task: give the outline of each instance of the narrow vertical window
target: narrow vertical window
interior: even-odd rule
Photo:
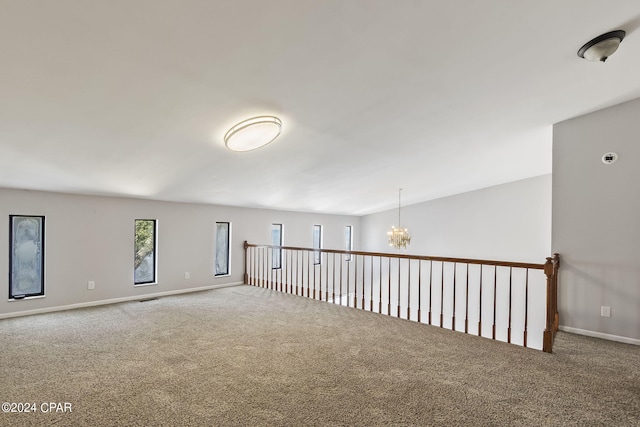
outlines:
[[[322,249],[322,225],[313,225],[313,249]],[[321,253],[318,251],[314,251],[314,264],[321,264]]]
[[[151,284],[156,282],[156,264],[157,252],[156,248],[157,244],[157,221],[150,219],[135,219],[135,243],[134,266],[134,285]]]
[[[352,226],[346,226],[345,229],[345,249],[348,251],[352,251],[353,245],[352,246],[353,241],[352,234]],[[345,261],[351,261],[351,254],[346,254],[345,259]]]
[[[230,275],[230,270],[229,266],[230,262],[230,222],[216,222],[215,251],[215,276]]]
[[[283,228],[282,224],[272,224],[272,246],[282,246],[283,242]],[[282,249],[274,248],[272,251],[272,269],[282,269]]]
[[[9,296],[11,300],[44,295],[44,216],[32,216],[10,215],[9,280]]]

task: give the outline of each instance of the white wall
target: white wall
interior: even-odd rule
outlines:
[[[0,277],[4,279],[4,298],[0,298],[0,318],[21,313],[37,312],[72,305],[89,305],[97,302],[150,296],[150,295],[239,282],[243,281],[243,242],[270,244],[271,223],[284,223],[284,245],[312,247],[312,225],[322,223],[324,232],[324,246],[328,248],[344,248],[344,227],[351,224],[354,228],[354,247],[358,247],[360,232],[360,219],[356,217],[242,208],[208,205],[176,203],[125,198],[89,196],[5,189],[0,189],[0,217],[5,219],[5,226],[0,226]],[[8,301],[9,214],[45,215],[45,297],[12,301]],[[157,285],[133,287],[133,268],[134,222],[135,218],[158,219],[158,256]],[[232,222],[232,235],[231,276],[215,278],[213,274],[214,234],[216,220]],[[95,281],[95,290],[87,290],[88,281]],[[190,273],[190,279],[183,278],[185,271]]]
[[[402,225],[408,228],[413,240],[406,253],[420,255],[444,256],[542,263],[551,255],[551,174],[532,178],[408,206],[402,208]],[[396,209],[362,217],[362,239],[363,251],[389,251],[386,235],[392,224],[398,226],[398,213]]]
[[[640,191],[638,187],[640,183],[640,99],[628,102],[554,125],[553,158],[553,220],[552,249],[561,254],[559,296],[560,324],[567,330],[616,339],[621,337],[640,345]],[[604,165],[601,160],[602,155],[611,150],[621,155],[619,161],[612,165]],[[611,307],[611,318],[601,317],[601,306]]]

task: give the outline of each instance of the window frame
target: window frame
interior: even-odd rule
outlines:
[[[320,250],[322,249],[323,243],[323,226],[318,224],[313,225],[312,246],[314,250],[313,255],[314,261],[314,265],[318,265],[322,264],[322,259]],[[317,240],[315,239],[317,235]]]
[[[272,223],[271,234],[271,242],[272,246],[283,246],[283,234],[284,228],[282,223]],[[272,269],[275,270],[282,269],[282,249],[272,249]],[[279,232],[278,234],[279,238],[277,242],[276,242],[274,233],[277,229]]]
[[[232,225],[231,221],[216,221],[214,240],[214,262],[213,269],[214,277],[225,277],[231,275],[231,247]],[[224,252],[219,252],[219,238],[218,234],[220,231],[222,225],[226,225],[226,246]],[[226,271],[218,271],[219,265],[219,257],[222,253],[226,259]]]
[[[345,247],[347,251],[352,251],[353,249],[353,228],[351,225],[347,225],[346,227],[345,225]],[[345,261],[349,262],[353,259],[352,258],[351,254],[345,254]]]
[[[134,258],[133,281],[135,287],[142,286],[157,285],[158,248],[158,219],[142,218],[138,218],[134,220]],[[138,251],[137,245],[138,233],[138,223],[143,221],[153,223],[153,249],[151,252],[153,257],[152,264],[153,269],[152,276],[152,280],[138,281],[136,278],[136,271],[143,261],[136,268],[135,263],[136,255]],[[148,255],[148,254],[142,259],[144,260]]]
[[[16,301],[24,299],[41,298],[45,297],[45,216],[31,215],[9,215],[9,248],[8,291],[9,301]],[[38,231],[37,236],[33,239],[29,239],[36,243],[36,254],[39,258],[37,264],[39,271],[39,284],[40,288],[38,292],[23,293],[15,292],[14,288],[15,284],[14,276],[19,274],[20,262],[18,266],[14,265],[14,254],[17,259],[19,249],[16,244],[17,235],[19,235],[20,223],[32,220],[37,222]],[[22,219],[19,224],[18,219]]]

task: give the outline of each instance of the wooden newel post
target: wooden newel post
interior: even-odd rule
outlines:
[[[558,302],[558,289],[559,271],[560,261],[558,253],[554,253],[553,259],[554,263],[553,289],[553,306],[554,318],[553,331],[554,335],[558,331],[559,325]]]
[[[544,266],[544,272],[547,278],[546,285],[546,323],[543,335],[543,351],[546,352],[551,353],[555,334],[558,328],[557,295],[557,279],[559,263],[559,256],[556,252],[553,257],[547,257]]]
[[[243,276],[244,284],[249,284],[247,267],[248,259],[248,242],[244,240],[244,274]]]

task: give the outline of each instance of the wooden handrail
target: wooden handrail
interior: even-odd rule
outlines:
[[[476,264],[522,268],[545,270],[545,264],[516,262],[506,261],[460,258],[429,256],[378,252],[356,251],[339,250],[331,249],[316,249],[299,247],[252,244],[245,242],[245,248],[254,247],[289,250],[296,251],[307,251],[324,253],[347,254],[391,258],[446,262],[457,263]]]

